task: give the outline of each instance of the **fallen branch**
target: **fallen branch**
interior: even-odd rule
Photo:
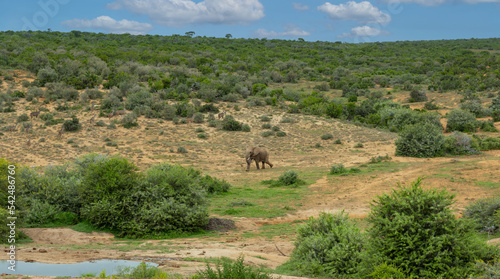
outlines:
[[[281,255],[286,256],[288,255],[286,255],[280,250],[276,244],[275,242],[275,246],[277,250],[278,250]]]

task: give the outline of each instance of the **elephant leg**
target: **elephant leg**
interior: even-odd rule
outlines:
[[[265,169],[265,162],[262,162],[262,169]]]
[[[259,164],[259,163],[256,159],[255,161],[257,170],[258,169],[260,169]]]
[[[250,163],[247,162],[247,167],[246,171],[248,172],[250,169]]]

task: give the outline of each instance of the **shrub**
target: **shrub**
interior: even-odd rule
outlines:
[[[262,133],[261,136],[264,137],[268,137],[274,135],[274,132],[272,131],[266,131]]]
[[[480,150],[484,151],[491,150],[496,150],[500,149],[500,138],[488,137],[488,138],[481,140],[479,144],[480,146]]]
[[[452,110],[448,115],[448,120],[446,128],[446,132],[458,131],[463,132],[475,132],[478,126],[476,118],[474,114],[468,111],[460,110]]]
[[[477,200],[473,203],[466,207],[466,208],[462,217],[473,220],[475,224],[475,229],[478,231],[487,231],[492,233],[496,231],[500,226],[500,220],[498,214],[500,207],[500,197],[490,197],[492,198],[481,199]]]
[[[329,134],[323,134],[321,137],[322,140],[328,140],[333,138],[333,135]]]
[[[37,199],[31,199],[24,213],[24,221],[31,226],[36,225],[41,225],[50,223],[55,221],[56,214],[60,213],[60,209],[55,205],[51,204],[46,201],[41,201]]]
[[[201,139],[206,139],[209,137],[207,135],[203,133],[199,133],[198,135],[197,133],[197,137]]]
[[[342,143],[341,139],[338,139],[333,142],[336,144],[342,144]]]
[[[281,123],[293,123],[291,124],[295,123],[295,120],[292,118],[288,117],[284,117],[280,122]]]
[[[498,128],[497,130],[495,126],[493,121],[478,121],[478,124],[481,130],[485,132],[498,132]]]
[[[410,93],[410,102],[423,102],[428,100],[426,93],[426,91],[420,88],[416,87],[417,88],[413,88]]]
[[[293,185],[298,183],[301,181],[298,177],[298,173],[292,170],[291,170],[284,173],[278,178],[278,182],[282,185],[287,186]]]
[[[199,112],[203,113],[208,112],[215,113],[219,113],[219,109],[212,103],[202,105],[199,109]]]
[[[275,132],[280,131],[280,127],[276,126],[274,126],[270,129]]]
[[[456,219],[450,207],[453,202],[453,196],[442,190],[424,190],[421,186],[421,179],[417,179],[407,187],[401,186],[390,193],[379,196],[372,202],[372,209],[368,219],[372,227],[368,229],[371,244],[367,256],[378,260],[379,264],[386,263],[401,271],[407,276],[414,276],[420,278],[459,278],[474,271],[474,262],[478,259],[489,260],[497,254],[496,248],[488,248],[486,244],[476,237],[471,223],[464,219]]]
[[[53,114],[49,113],[42,113],[44,114],[40,114],[40,116],[39,116],[41,120],[45,121],[49,121],[53,119]]]
[[[250,278],[255,279],[271,279],[275,278],[262,269],[258,269],[254,267],[245,267],[243,262],[243,258],[241,257],[234,262],[228,259],[223,259],[221,264],[217,263],[214,271],[208,263],[205,270],[199,271],[195,276],[195,278],[204,279],[223,279],[227,278],[242,279]]]
[[[200,127],[198,128],[196,128],[195,131],[196,133],[200,133],[204,132],[204,129]]]
[[[78,118],[75,116],[73,116],[72,120],[65,120],[63,124],[64,130],[69,132],[73,131],[77,131],[81,128],[81,124],[79,122]]]
[[[30,120],[30,117],[25,113],[17,117],[17,121],[18,123],[25,122]]]
[[[415,157],[425,158],[428,157],[436,157],[442,155],[445,138],[442,133],[441,129],[431,124],[426,123],[421,125],[409,125],[400,133],[400,137],[396,141],[396,156]]]
[[[204,118],[205,118],[203,114],[198,112],[193,115],[193,122],[196,123],[202,123],[204,122]]]
[[[271,124],[267,123],[264,123],[264,125],[263,123],[261,127],[264,129],[271,129]]]
[[[228,131],[241,131],[242,127],[242,124],[234,119],[231,115],[228,115],[223,119],[222,124],[222,129]]]
[[[243,124],[241,128],[242,131],[245,132],[249,132],[251,131],[251,127],[247,124]]]
[[[479,148],[477,141],[475,141],[470,137],[466,134],[459,132],[454,131],[453,134],[445,138],[443,149],[446,154],[455,155],[474,154],[478,153],[477,149]]]
[[[128,129],[129,128],[138,126],[137,119],[138,118],[136,113],[135,112],[131,112],[131,113],[126,114],[121,120],[123,127]]]
[[[344,164],[339,164],[337,165],[333,165],[331,166],[329,174],[341,174],[348,173],[348,170],[342,165]]]
[[[424,105],[424,108],[427,110],[438,110],[439,108],[439,107],[434,101],[433,99],[432,101],[428,102],[427,101]]]
[[[187,148],[182,147],[178,147],[177,150],[178,153],[182,153],[183,154],[189,152],[185,149]]]
[[[342,212],[335,214],[321,213],[318,218],[310,218],[307,223],[299,227],[297,231],[297,239],[289,261],[279,268],[293,270],[296,275],[316,276],[332,278],[345,278],[341,275],[357,274],[357,267],[362,260],[361,253],[365,244],[365,240],[360,231],[353,222],[349,220],[348,215]]]
[[[271,120],[271,118],[267,116],[262,116],[260,119],[261,122],[270,122]]]
[[[390,161],[392,159],[387,153],[385,156],[381,156],[373,157],[371,158],[370,163],[379,163],[383,161]]]
[[[278,131],[277,133],[276,131],[276,136],[279,137],[285,137],[287,135],[286,132],[282,131]]]
[[[354,147],[355,148],[362,148],[365,146],[361,143],[357,143]]]
[[[479,100],[470,100],[461,104],[460,107],[461,110],[468,111],[472,113],[477,117],[483,117],[488,116],[492,112],[488,109],[484,108]]]

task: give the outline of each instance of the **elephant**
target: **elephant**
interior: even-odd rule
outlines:
[[[247,167],[246,171],[249,171],[252,160],[255,160],[256,165],[257,169],[261,169],[259,167],[259,162],[262,162],[262,169],[265,169],[265,164],[267,163],[272,169],[273,165],[273,164],[269,162],[269,155],[268,151],[264,148],[258,147],[252,147],[247,149],[245,157],[247,163]]]

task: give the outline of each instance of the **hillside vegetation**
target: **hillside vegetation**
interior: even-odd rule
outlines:
[[[340,42],[319,42],[174,36],[100,34],[81,32],[0,32],[0,172],[16,163],[20,198],[17,205],[24,227],[82,226],[109,231],[120,237],[161,238],[192,235],[191,244],[181,238],[175,253],[193,262],[190,245],[205,247],[205,241],[221,242],[219,238],[233,236],[253,239],[281,240],[285,254],[277,246],[267,250],[253,247],[254,257],[273,270],[282,263],[279,273],[308,276],[385,278],[385,272],[398,279],[410,276],[454,278],[465,273],[482,276],[483,271],[497,268],[498,250],[488,248],[476,236],[482,232],[496,233],[500,225],[499,199],[482,199],[499,194],[500,168],[500,39],[482,39],[348,44]],[[269,150],[272,169],[256,170],[254,162],[247,173],[244,152],[250,146],[262,146]],[[203,231],[214,217],[235,220],[238,231],[218,234]],[[224,262],[223,267],[245,270],[240,257],[236,263]],[[172,253],[145,243],[148,253]],[[222,247],[242,252],[247,242]],[[359,223],[353,222],[342,210],[362,219]],[[2,179],[0,187],[5,194],[9,186]],[[412,185],[392,191],[398,183]],[[0,209],[2,221],[9,214]],[[213,239],[197,240],[196,234]],[[276,253],[281,259],[266,259]],[[406,247],[419,247],[418,253]],[[434,246],[446,247],[445,253]]]

